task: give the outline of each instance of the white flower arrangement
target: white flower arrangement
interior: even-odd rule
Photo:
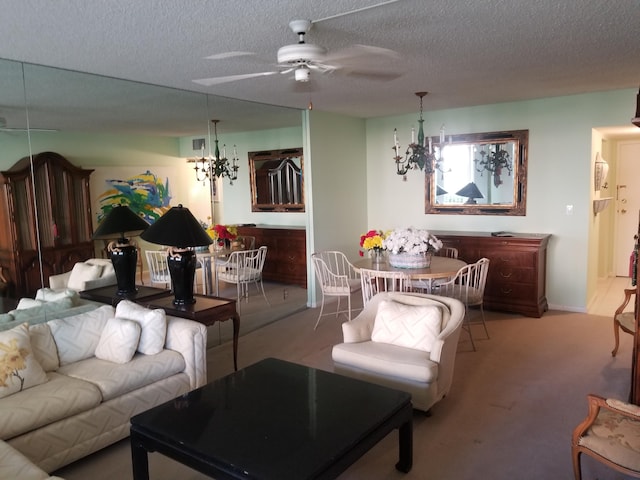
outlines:
[[[411,255],[419,255],[428,252],[436,252],[442,248],[443,244],[437,237],[426,230],[417,229],[411,227],[403,229],[395,229],[387,235],[383,242],[384,248],[393,254],[404,253]]]

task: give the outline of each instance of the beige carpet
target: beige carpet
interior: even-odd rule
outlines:
[[[475,327],[478,351],[472,353],[466,333],[461,335],[452,390],[447,398],[435,405],[429,418],[418,412],[414,417],[414,467],[409,474],[402,474],[393,469],[397,458],[397,436],[392,433],[338,478],[345,479],[467,480],[475,479],[514,480],[573,479],[570,452],[571,431],[586,415],[586,394],[590,392],[625,399],[628,395],[630,372],[631,336],[623,335],[621,350],[615,359],[610,354],[613,339],[611,321],[608,317],[562,312],[549,312],[539,319],[493,313],[488,313],[489,340],[481,340],[481,327]],[[340,320],[326,316],[317,331],[312,330],[318,313],[316,309],[301,312],[244,335],[240,338],[239,361],[241,368],[269,355],[331,371],[330,347],[341,339]],[[131,479],[130,456],[128,439],[65,468],[56,473],[69,480]],[[150,456],[151,479],[159,480],[208,478],[157,454]],[[208,351],[209,379],[225,375],[232,370],[230,344],[226,343]],[[584,480],[617,480],[626,478],[586,458],[583,462]]]

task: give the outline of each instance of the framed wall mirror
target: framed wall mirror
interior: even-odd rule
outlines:
[[[511,215],[518,216],[526,216],[526,198],[528,130],[493,132],[472,134],[452,135],[442,147],[439,159],[435,164],[434,172],[425,174],[425,214]],[[433,138],[434,143],[439,139]]]
[[[257,212],[304,212],[305,208],[303,181],[303,148],[292,148],[288,149],[253,152],[249,152],[249,160],[252,203],[252,211]]]

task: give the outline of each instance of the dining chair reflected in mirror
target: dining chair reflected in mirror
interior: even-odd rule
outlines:
[[[162,284],[166,288],[171,288],[171,279],[168,265],[167,250],[145,250],[145,254],[149,270],[150,280],[151,284]]]
[[[624,289],[624,300],[614,313],[613,322],[615,344],[611,355],[615,357],[619,347],[619,331],[621,330],[626,333],[634,335],[636,330],[636,323],[635,300],[633,303],[634,309],[631,311],[625,311],[633,296],[634,300],[637,293],[637,287]]]
[[[331,315],[338,317],[339,314],[346,313],[350,322],[351,320],[351,294],[360,290],[361,286],[360,277],[356,269],[349,261],[344,253],[337,251],[324,251],[311,254],[315,272],[321,289],[322,297],[320,311],[318,318],[314,327],[314,331],[318,326],[322,316]],[[337,304],[335,312],[323,313],[326,301],[328,297],[337,297]],[[347,298],[347,310],[341,310],[340,302],[342,298]]]
[[[254,283],[258,291],[261,291],[266,303],[270,306],[269,301],[265,293],[262,278],[263,268],[267,253],[267,247],[263,246],[258,249],[235,251],[231,253],[225,261],[215,260],[216,280],[216,291],[219,291],[219,281],[236,285],[237,292],[238,308],[240,308],[240,301],[243,297],[247,303],[249,300],[249,284]]]

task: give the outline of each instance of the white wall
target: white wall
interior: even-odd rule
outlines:
[[[547,297],[552,307],[581,311],[585,310],[596,280],[597,269],[588,269],[592,237],[595,233],[592,210],[593,174],[592,127],[627,125],[633,113],[636,92],[632,90],[614,91],[439,111],[426,111],[425,116],[425,135],[437,135],[441,125],[445,122],[447,134],[454,134],[529,129],[527,215],[521,217],[495,216],[424,215],[424,173],[410,172],[406,183],[395,174],[391,152],[393,129],[397,127],[401,142],[405,148],[412,126],[417,126],[417,114],[367,120],[367,197],[369,228],[387,229],[402,225],[412,225],[435,230],[474,231],[507,231],[551,234],[547,267]],[[573,215],[566,215],[566,205],[573,205]]]

